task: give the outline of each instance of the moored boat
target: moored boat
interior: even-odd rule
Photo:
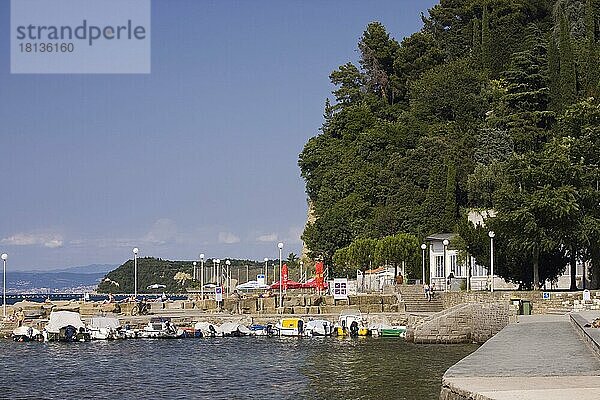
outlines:
[[[392,326],[388,327],[384,327],[379,329],[379,334],[384,337],[405,337],[406,333],[406,326]]]
[[[26,326],[22,326],[14,329],[12,335],[12,339],[17,342],[41,341],[45,340],[42,334],[38,329],[32,327]]]
[[[88,326],[90,334],[92,340],[110,340],[124,338],[125,334],[122,329],[118,319],[113,317],[92,317]]]
[[[276,324],[275,328],[277,333],[281,336],[304,336],[304,329],[305,325],[303,320],[298,318],[283,318],[280,322]]]
[[[334,330],[333,324],[330,321],[319,319],[315,320],[311,320],[306,323],[305,330],[307,336],[331,336]]]
[[[162,317],[153,317],[150,321],[143,329],[144,330],[139,331],[137,336],[143,338],[150,338],[165,339],[183,337],[182,332],[178,332],[177,327],[171,322],[170,318]]]
[[[54,341],[65,342],[88,341],[92,339],[90,333],[82,321],[79,313],[71,311],[54,311],[50,313],[49,320],[43,332],[44,340],[50,342]]]
[[[355,310],[346,310],[341,313],[338,319],[338,323],[335,328],[335,333],[339,336],[348,336],[352,337],[363,336],[367,336],[371,335],[371,330],[367,328],[360,312]]]

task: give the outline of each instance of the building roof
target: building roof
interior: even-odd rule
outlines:
[[[427,237],[426,238],[427,241],[442,241],[446,239],[450,240],[458,236],[456,233],[436,233],[438,234],[434,234]]]

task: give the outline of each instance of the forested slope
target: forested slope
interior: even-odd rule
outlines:
[[[322,130],[308,141],[298,160],[308,196],[316,221],[307,225],[303,237],[312,257],[322,257],[341,274],[352,268],[367,268],[366,260],[383,259],[376,256],[377,240],[408,233],[418,243],[430,233],[459,232],[462,239],[453,244],[475,255],[481,264],[489,264],[487,231],[492,228],[496,233],[498,274],[528,287],[552,278],[578,259],[593,263],[593,282],[597,287],[600,276],[600,197],[598,192],[600,145],[598,22],[600,2],[593,0],[442,0],[423,17],[424,28],[399,42],[378,22],[369,23],[358,44],[360,64],[345,63],[330,74],[334,98],[326,100]],[[475,228],[465,222],[467,208],[495,209],[497,216],[486,221],[487,228]],[[409,257],[414,264],[419,246]]]

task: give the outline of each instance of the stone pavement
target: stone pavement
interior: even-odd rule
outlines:
[[[449,369],[444,376],[441,399],[461,399],[465,398],[486,399],[521,399],[526,400],[541,399],[545,400],[562,399],[600,399],[600,361],[580,338],[570,323],[568,315],[535,315],[519,317],[519,323],[509,325],[474,352]],[[592,314],[584,316],[589,320],[594,318]]]

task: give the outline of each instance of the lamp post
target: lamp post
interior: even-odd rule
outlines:
[[[230,276],[230,267],[231,263],[229,259],[228,258],[225,262],[226,266],[226,288],[227,288],[226,292],[226,296],[228,297],[230,292],[230,285],[231,281]]]
[[[9,256],[5,253],[1,254],[1,258],[3,262],[3,314],[4,320],[6,317],[6,261],[8,257]]]
[[[193,279],[195,282],[197,274],[196,273],[197,262],[195,261],[193,261]]]
[[[423,284],[424,286],[426,282],[425,279],[425,252],[427,248],[427,245],[424,243],[420,246],[422,250],[422,274]]]
[[[301,261],[299,262],[300,268],[300,282],[302,282],[303,272],[303,261]]]
[[[132,251],[134,255],[134,295],[137,300],[137,256],[139,252],[139,250],[136,246]]]
[[[216,278],[216,260],[217,259],[213,258],[213,267],[211,275],[211,283],[214,279],[215,285],[217,281]]]
[[[265,284],[268,284],[268,263],[269,259],[265,257],[264,259],[265,265],[264,273],[265,277]]]
[[[279,242],[278,244],[279,252],[279,273],[280,277],[279,284],[279,307],[282,307],[282,256],[282,250],[284,246],[283,242]]]
[[[201,274],[200,272],[201,280],[201,297],[203,301],[204,299],[204,260],[205,256],[202,252],[199,256],[201,263]]]
[[[447,247],[449,244],[448,238],[443,240],[444,252],[443,256],[444,266],[444,274],[445,290],[447,293],[449,289],[448,284],[448,280],[447,276],[449,276],[449,274],[447,270]]]
[[[217,258],[216,263],[217,261],[217,271],[216,269],[217,274],[216,276],[217,282],[217,286],[221,286],[221,260]]]
[[[494,231],[490,231],[489,230],[488,235],[490,238],[490,263],[491,283],[490,288],[492,293],[494,290],[494,253],[493,240],[495,236],[495,232]]]

